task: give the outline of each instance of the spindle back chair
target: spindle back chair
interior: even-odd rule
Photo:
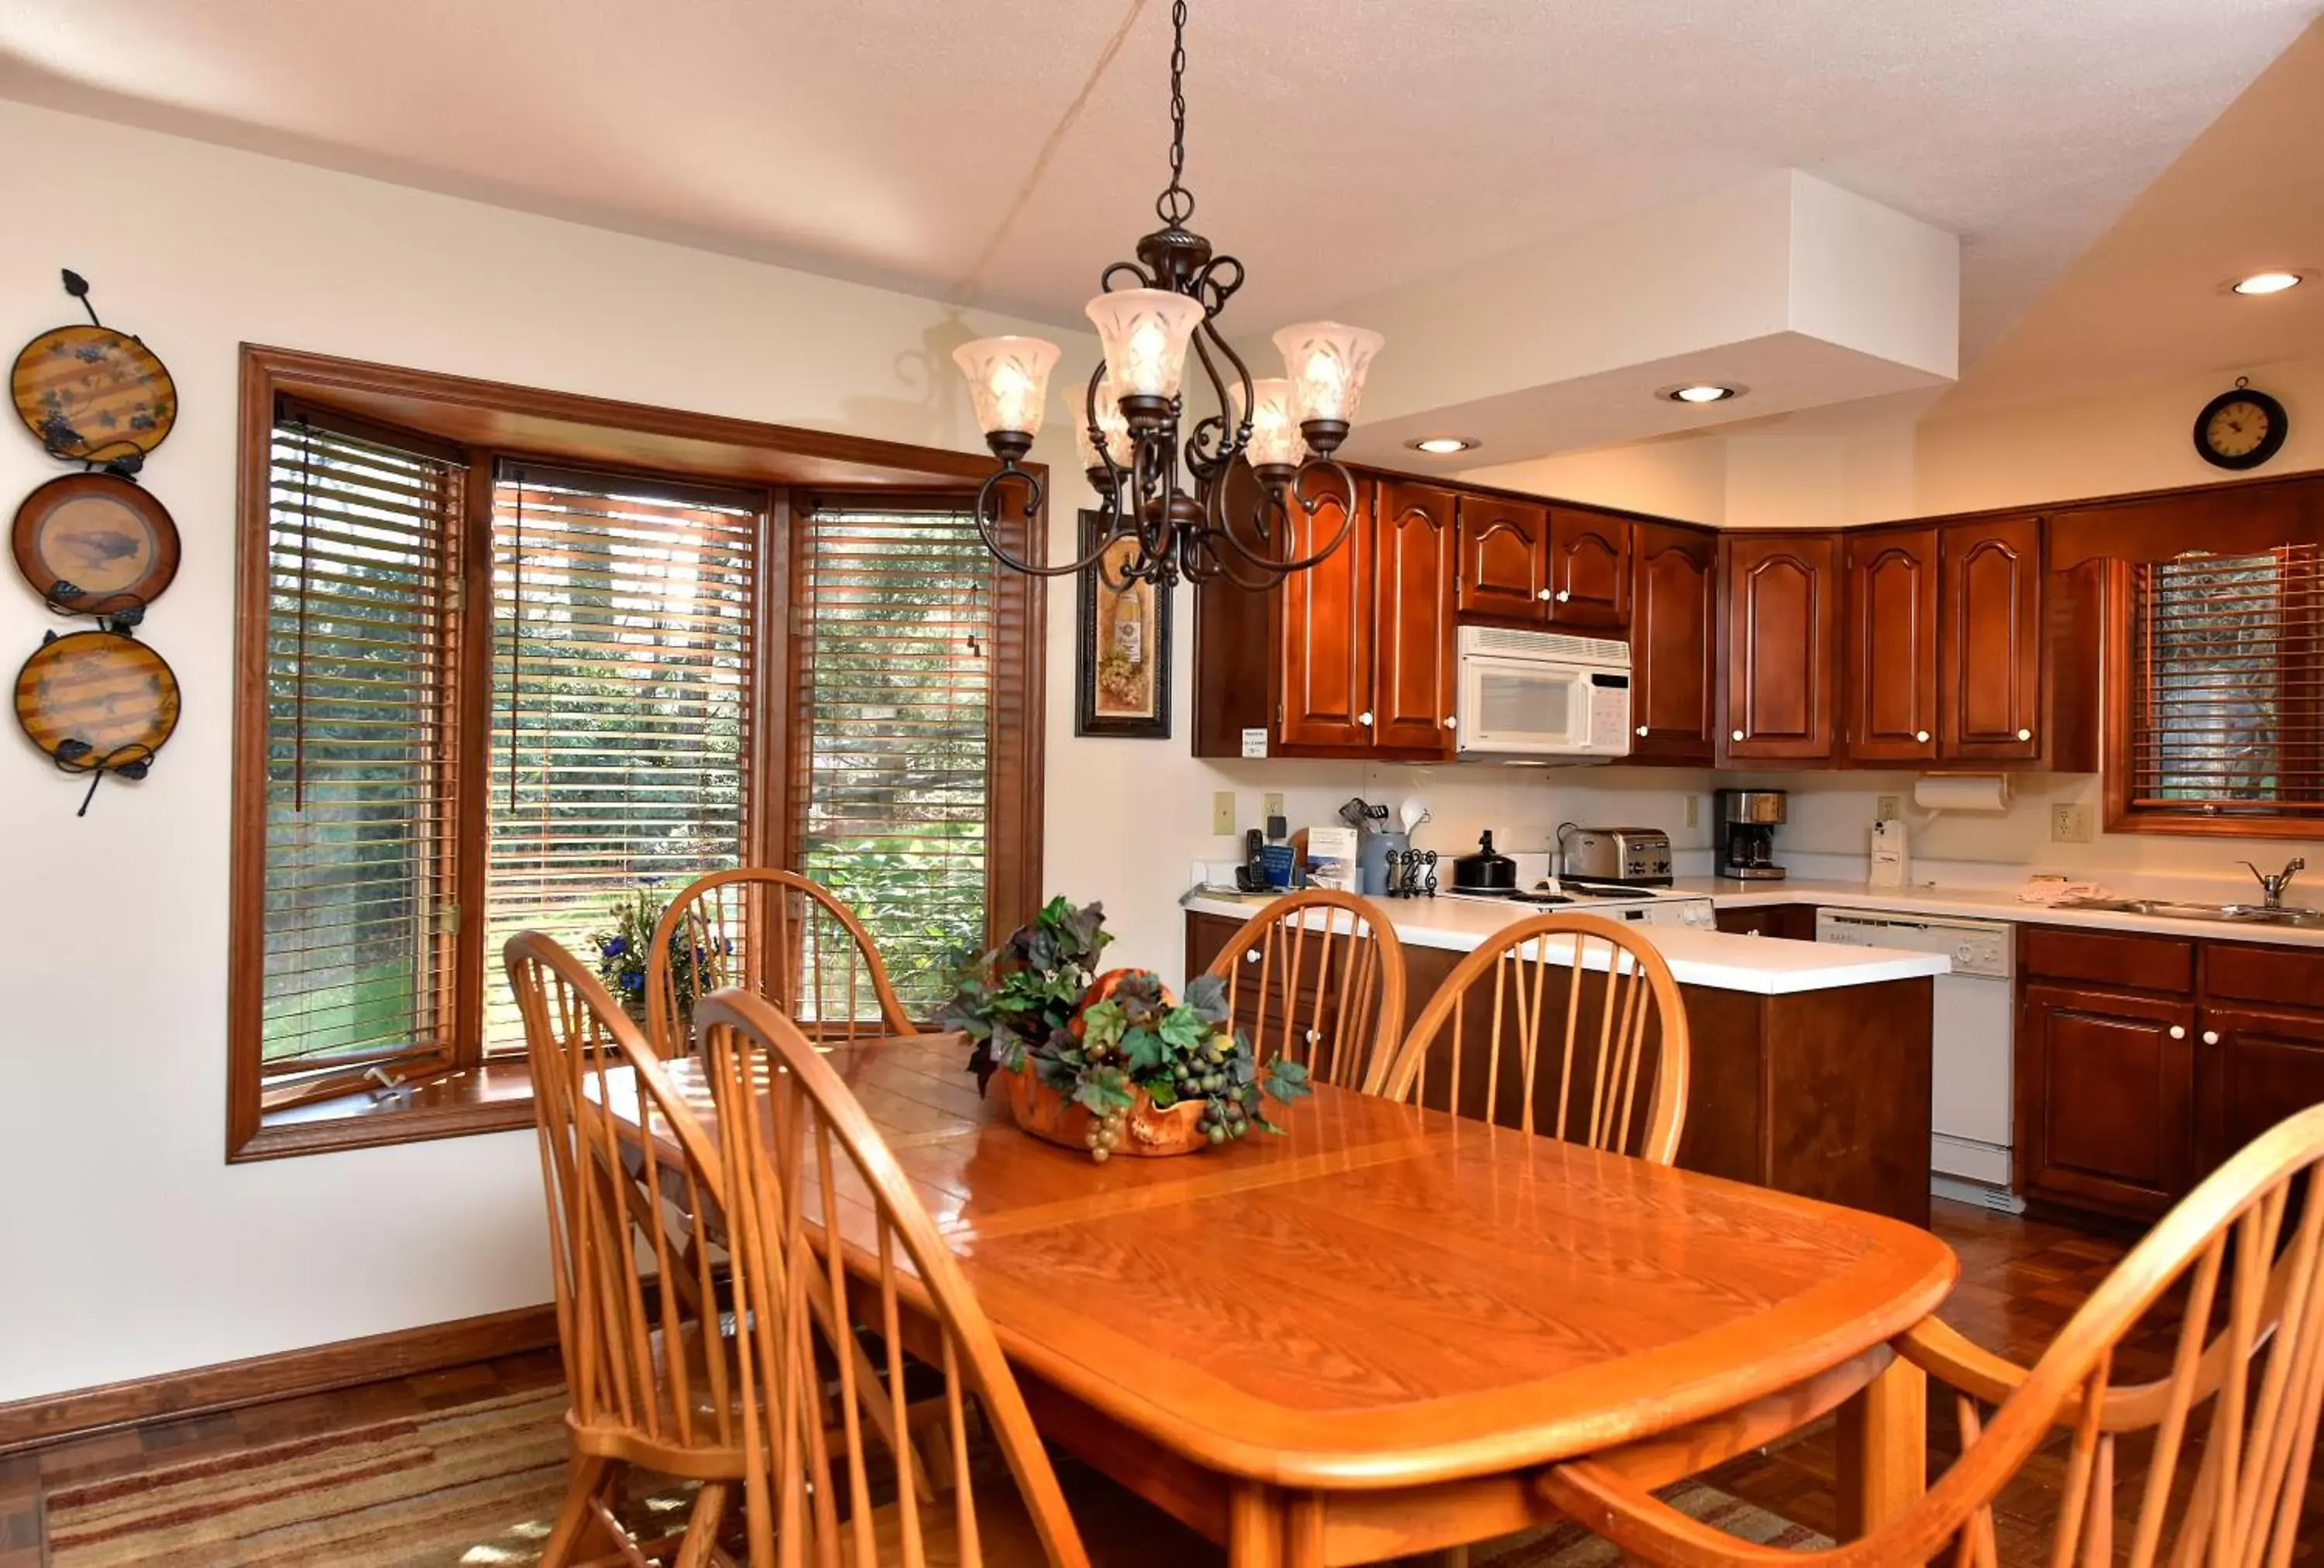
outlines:
[[[1250,917],[1213,959],[1207,972],[1225,982],[1229,1006],[1249,1032],[1259,1060],[1286,1056],[1307,1065],[1314,1080],[1352,1089],[1370,1089],[1392,1057],[1403,1027],[1406,986],[1402,945],[1381,909],[1361,897],[1333,890],[1306,890],[1277,899]]]
[[[745,1476],[744,1434],[736,1400],[742,1382],[733,1341],[720,1333],[715,1249],[698,1232],[695,1218],[714,1212],[723,1194],[716,1155],[633,1023],[622,1013],[588,966],[546,934],[524,931],[505,944],[504,964],[524,1022],[548,1214],[559,1340],[571,1403],[567,1421],[574,1450],[573,1475],[542,1559],[549,1568],[567,1563],[586,1533],[600,1527],[628,1543],[611,1505],[627,1465],[704,1481],[678,1553],[686,1568],[709,1561],[732,1484]],[[611,1113],[616,1104],[634,1102],[634,1122]]]
[[[1807,1555],[1748,1545],[1674,1512],[1623,1472],[1619,1455],[1561,1466],[1541,1480],[1548,1497],[1583,1524],[1646,1560],[1676,1565],[1827,1563],[1840,1568],[1928,1561],[1942,1552],[1952,1563],[1996,1568],[1995,1497],[2057,1428],[2064,1428],[2067,1453],[2051,1562],[2140,1568],[2282,1568],[2299,1543],[2324,1389],[2324,1105],[2290,1117],[2233,1157],[2167,1215],[2087,1300],[2031,1370],[1987,1353],[1932,1318],[1895,1342],[1896,1351],[1953,1390],[1964,1443],[1961,1456],[1923,1496],[1860,1540]],[[2151,1326],[2171,1345],[2167,1373],[2144,1376],[2130,1350]],[[2117,1496],[2118,1447],[2131,1436],[2148,1457],[2130,1495]]]
[[[872,1122],[811,1040],[761,996],[726,989],[700,1002],[696,1018],[721,1133],[735,1319],[748,1349],[742,1364],[751,1563],[1047,1563],[1061,1568],[1087,1568],[1084,1545],[1012,1375],[980,1305]],[[954,1472],[942,1487],[919,1487],[877,1470],[862,1438],[873,1425],[903,1428],[907,1341],[914,1355],[940,1374]],[[966,1412],[973,1396],[1014,1487],[979,1486],[970,1470]],[[868,1329],[888,1359],[883,1379],[835,1351],[833,1315],[816,1303],[842,1303],[848,1345]]]
[[[710,873],[688,885],[672,899],[657,924],[647,964],[648,1038],[666,1056],[685,1055],[691,1048],[676,968],[690,955],[696,998],[730,986],[756,992],[825,1044],[912,1033],[918,1028],[896,993],[875,943],[851,909],[819,884],[789,870],[752,867]]]
[[[1668,1165],[1674,1159],[1687,1107],[1691,1044],[1683,1002],[1665,961],[1637,927],[1587,914],[1548,914],[1522,918],[1491,936],[1459,962],[1416,1019],[1379,1087],[1384,1095]]]

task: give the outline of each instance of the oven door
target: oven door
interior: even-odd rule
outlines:
[[[1472,654],[1461,658],[1457,696],[1458,749],[1461,753],[1512,756],[1549,756],[1589,753],[1594,706],[1591,672],[1581,665]]]

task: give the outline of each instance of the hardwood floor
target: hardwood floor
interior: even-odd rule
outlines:
[[[42,1518],[48,1490],[76,1481],[131,1476],[157,1466],[224,1455],[284,1440],[558,1385],[562,1372],[554,1351],[531,1352],[360,1388],[106,1433],[0,1459],[0,1568],[45,1568]],[[1962,1279],[1941,1315],[1978,1342],[2019,1360],[2032,1360],[2126,1249],[2127,1241],[1939,1201],[1932,1226],[1962,1259]],[[1735,1462],[1707,1479],[1739,1497],[1828,1534],[1834,1530],[1833,1447],[1828,1421],[1780,1446]],[[1997,1508],[1997,1535],[2005,1568],[2046,1563],[2061,1475],[2037,1458]],[[1948,1402],[1932,1398],[1932,1471],[1950,1462],[1957,1449]],[[2309,1539],[2324,1541],[2324,1504],[2310,1495]]]

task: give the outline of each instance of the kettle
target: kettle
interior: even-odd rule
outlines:
[[[1516,863],[1511,858],[1495,852],[1491,830],[1481,833],[1478,853],[1459,857],[1453,862],[1453,892],[1492,893],[1513,893],[1517,887]]]

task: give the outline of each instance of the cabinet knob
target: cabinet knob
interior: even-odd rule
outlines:
[[[1642,724],[1636,726],[1635,732],[1637,736],[1643,738],[1648,734],[1648,726]]]
[[[1319,1042],[1322,1037],[1319,1029],[1310,1027],[1305,1033],[1305,1041],[1311,1045]]]
[[[1370,728],[1373,722],[1373,715],[1369,709],[1358,715],[1358,724]]]
[[[1259,949],[1254,948],[1245,952],[1244,960],[1247,964],[1258,963],[1261,957],[1261,953]]]
[[[1915,731],[1914,737],[1916,742],[1926,743],[1931,738],[1930,733],[1925,730]]]
[[[2034,733],[2030,728],[2020,728],[2016,733],[2016,739],[2021,742],[2032,741]]]
[[[1561,589],[1554,594],[1554,601],[1561,604],[1568,602],[1570,598],[1570,591]]]
[[[1443,721],[1443,727],[1449,730],[1457,730],[1457,715],[1446,715]]]
[[[2202,1043],[2208,1046],[2217,1046],[2221,1038],[2217,1030],[2206,1030],[2201,1033],[2200,1038]]]
[[[1738,742],[1745,740],[1745,732],[1739,729],[1731,732],[1731,740]]]
[[[1537,591],[1536,598],[1543,602],[1550,602],[1554,595],[1551,590],[1545,587]]]
[[[2174,1024],[2170,1027],[2168,1032],[2170,1038],[2176,1040],[2181,1040],[2186,1038],[2186,1028],[2182,1026]]]

